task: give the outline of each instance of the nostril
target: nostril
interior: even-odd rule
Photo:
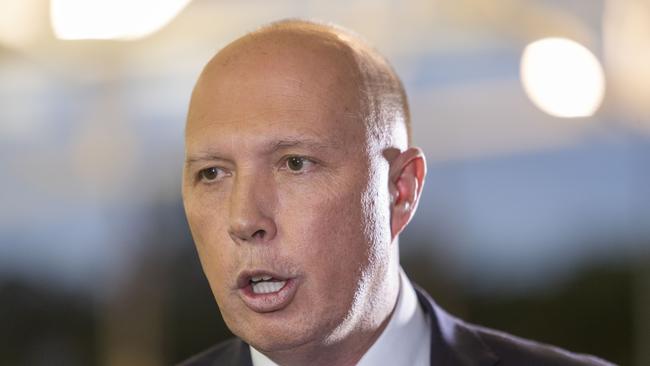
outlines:
[[[252,237],[254,238],[257,237],[260,239],[263,239],[266,233],[266,231],[261,229],[253,233]]]

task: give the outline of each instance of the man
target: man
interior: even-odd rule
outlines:
[[[461,322],[436,306],[429,296],[411,284],[399,265],[398,237],[416,211],[426,172],[425,157],[419,148],[411,146],[409,112],[402,84],[386,60],[355,36],[332,26],[292,20],[272,24],[237,40],[220,51],[205,67],[193,92],[187,120],[183,195],[186,214],[202,265],[227,327],[239,338],[217,346],[187,361],[185,365],[496,365],[606,365],[604,361],[588,356],[581,356]]]

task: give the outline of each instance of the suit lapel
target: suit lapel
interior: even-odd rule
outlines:
[[[459,319],[452,316],[437,306],[431,297],[416,285],[414,285],[419,301],[431,323],[431,365],[440,366],[492,366],[498,361],[498,357],[483,341],[473,328]]]
[[[211,362],[211,366],[221,366],[225,365],[240,366],[253,366],[250,351],[249,345],[238,338],[234,338],[228,346],[228,348],[222,352],[221,356],[218,357]]]

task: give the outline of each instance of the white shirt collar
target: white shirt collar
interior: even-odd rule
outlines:
[[[431,334],[429,321],[419,303],[414,289],[405,273],[400,268],[400,290],[394,311],[388,324],[380,336],[358,362],[357,366],[391,365],[400,366],[428,366],[430,361],[430,344]],[[250,348],[253,366],[279,366],[252,346]]]

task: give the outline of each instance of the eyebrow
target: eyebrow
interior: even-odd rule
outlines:
[[[185,160],[186,165],[187,165],[199,162],[210,161],[215,161],[219,160],[224,161],[228,161],[228,159],[225,159],[221,157],[217,154],[210,152],[205,152],[203,153],[199,153],[195,155],[191,156],[188,156]]]
[[[296,139],[284,139],[276,141],[270,144],[270,149],[269,147],[268,152],[276,152],[280,150],[293,147],[306,148],[317,150],[321,150],[336,149],[339,145],[338,143],[330,142],[325,142],[319,141],[309,138],[298,138]]]
[[[324,142],[310,138],[302,138],[283,139],[270,142],[263,151],[266,154],[270,154],[288,148],[302,148],[320,151],[325,150],[332,150],[340,148],[340,143],[333,141]],[[185,160],[186,164],[190,164],[198,162],[209,161],[231,161],[228,159],[224,158],[216,151],[207,150],[205,151],[190,155]]]

